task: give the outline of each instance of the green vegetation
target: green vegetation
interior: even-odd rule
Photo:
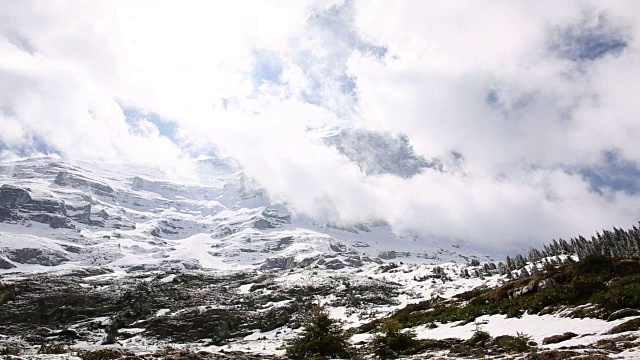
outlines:
[[[113,349],[101,349],[93,351],[82,351],[78,353],[79,357],[84,360],[112,360],[120,358],[123,355],[121,351]]]
[[[491,336],[488,332],[481,330],[481,328],[476,325],[476,328],[472,336],[466,342],[469,344],[476,345],[480,345],[484,344],[490,340],[491,340]]]
[[[396,357],[398,353],[401,353],[407,350],[416,344],[415,333],[408,331],[402,331],[402,325],[395,319],[384,319],[380,324],[377,330],[378,332],[373,339],[372,345],[375,353],[378,357],[383,359]]]
[[[407,327],[436,322],[443,323],[457,321],[471,322],[482,315],[505,314],[510,317],[516,317],[526,312],[535,314],[556,309],[562,306],[575,306],[587,304],[594,304],[595,308],[578,316],[606,318],[615,311],[626,308],[640,308],[640,261],[633,258],[613,258],[600,255],[589,255],[578,262],[546,267],[546,270],[538,270],[535,275],[512,281],[493,289],[477,289],[461,294],[450,300],[433,299],[409,305],[393,314],[391,318],[397,320],[403,327]],[[379,325],[380,320],[361,326],[360,332],[371,331]]]
[[[8,345],[8,346],[1,348],[0,349],[0,355],[11,355],[16,356],[20,354],[21,350],[20,348],[16,346]]]
[[[531,349],[530,342],[531,344],[531,337],[522,333],[518,333],[514,336],[509,335],[501,336],[495,339],[499,347],[503,349],[505,352],[512,353],[519,353],[527,351]]]
[[[39,351],[38,349],[38,354],[61,354],[68,353],[69,351],[68,347],[67,347],[62,344],[41,344]]]
[[[347,358],[352,358],[353,351],[350,346],[347,336],[341,328],[336,320],[330,318],[328,312],[321,307],[316,306],[310,312],[304,320],[303,330],[298,337],[289,342],[286,351],[287,358],[295,360],[316,359]]]

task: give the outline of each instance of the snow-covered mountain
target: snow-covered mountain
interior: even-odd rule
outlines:
[[[199,161],[196,166],[199,175],[197,181],[179,182],[164,180],[158,170],[119,164],[111,164],[49,158],[34,158],[20,161],[0,163],[0,268],[6,271],[32,271],[93,266],[102,266],[129,271],[163,269],[282,269],[309,267],[329,269],[358,268],[368,263],[381,263],[385,261],[435,263],[449,261],[465,263],[472,258],[487,259],[486,255],[465,248],[464,244],[441,244],[416,236],[401,239],[383,222],[364,224],[338,225],[319,221],[290,211],[285,204],[272,203],[265,191],[252,181],[233,160],[216,158]]]
[[[312,305],[322,305],[346,329],[352,329],[351,343],[367,352],[375,336],[366,327],[398,311],[428,310],[425,305],[461,307],[460,293],[471,294],[507,286],[519,286],[514,296],[527,293],[536,283],[509,280],[511,275],[491,272],[471,259],[488,260],[487,256],[458,244],[439,243],[415,236],[400,238],[384,223],[337,225],[319,221],[291,211],[286,205],[270,202],[268,194],[229,159],[210,159],[197,162],[198,181],[167,181],[158,170],[127,165],[46,158],[0,163],[0,352],[21,351],[25,359],[84,359],[83,351],[111,351],[121,359],[131,352],[137,355],[131,359],[176,358],[173,352],[205,359],[283,359],[287,342],[300,334],[302,322]],[[640,319],[640,312],[628,309],[619,317],[603,319],[576,315],[575,309],[560,307],[550,313],[528,314],[515,319],[502,314],[481,314],[473,321],[420,324],[409,327],[423,343],[438,345],[415,356],[444,356],[448,359],[477,358],[469,341],[481,327],[497,339],[524,334],[541,346],[540,350],[551,355],[567,344],[580,351],[603,352],[602,341],[620,344],[605,351],[626,359],[638,359],[638,330],[620,338],[612,329]],[[70,347],[61,355],[34,355],[50,345]],[[504,350],[481,349],[503,359]],[[561,345],[546,341],[564,335]]]

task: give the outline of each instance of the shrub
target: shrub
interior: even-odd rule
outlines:
[[[397,352],[402,352],[410,348],[416,343],[415,338],[415,333],[411,331],[402,331],[401,323],[395,319],[383,319],[377,330],[377,333],[373,340],[374,353],[379,357],[384,359]]]
[[[111,349],[98,349],[100,350],[88,351],[82,351],[78,353],[79,357],[84,360],[112,360],[120,358],[122,354],[119,350]]]
[[[529,344],[531,340],[531,337],[525,334],[521,333],[517,333],[516,336],[507,335],[497,338],[497,342],[500,347],[504,350],[508,352],[523,352],[528,351],[531,347]]]
[[[17,346],[12,345],[8,345],[3,348],[0,348],[0,355],[19,355],[21,351],[21,349]]]
[[[46,344],[41,344],[39,351],[38,349],[38,354],[63,354],[69,352],[68,348],[61,344],[54,344],[50,345]]]
[[[351,358],[352,350],[348,342],[347,337],[336,320],[330,318],[328,313],[325,309],[315,306],[304,320],[303,330],[298,336],[290,341],[286,349],[287,358],[295,360],[301,360],[315,358],[319,359],[328,358]]]
[[[491,335],[487,332],[482,330],[479,326],[476,326],[476,328],[473,334],[470,339],[467,340],[467,343],[475,345],[481,344],[486,342],[491,339]]]
[[[577,264],[576,268],[579,274],[589,274],[610,273],[613,268],[613,259],[609,257],[603,255],[597,254],[591,254],[593,255],[588,255],[580,261]]]

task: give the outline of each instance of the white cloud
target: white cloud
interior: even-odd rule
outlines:
[[[638,53],[640,13],[636,2],[570,2],[454,1],[438,4],[410,1],[336,1],[332,3],[267,1],[226,3],[121,1],[48,3],[23,1],[3,3],[0,15],[0,143],[11,150],[56,151],[65,156],[169,164],[172,172],[184,172],[185,154],[207,153],[213,148],[237,158],[276,200],[288,202],[295,209],[326,220],[353,221],[388,220],[398,232],[414,232],[440,238],[461,239],[493,246],[512,241],[546,241],[551,237],[590,233],[599,227],[629,226],[640,218],[636,194],[606,187],[596,193],[578,170],[601,164],[603,151],[615,151],[628,161],[640,163],[640,106],[635,105],[640,78]],[[317,129],[345,125],[407,135],[418,155],[441,160],[445,172],[428,170],[407,180],[390,175],[365,176],[355,164],[319,140]],[[627,46],[619,52],[586,61],[573,60],[551,48],[550,35],[579,34],[586,25],[598,31],[622,32]],[[158,115],[176,125],[175,143],[162,135],[156,125],[144,119],[126,119],[121,104]],[[256,68],[266,61],[268,82],[256,81]],[[570,50],[583,43],[575,42],[564,47]]]

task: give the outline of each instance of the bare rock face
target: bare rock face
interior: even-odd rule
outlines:
[[[114,190],[109,185],[100,183],[81,176],[70,173],[65,171],[62,171],[57,174],[54,183],[61,186],[80,187],[86,187],[93,191],[97,195],[110,197],[114,197]]]
[[[9,208],[14,208],[30,202],[32,199],[28,191],[24,189],[17,187],[5,184],[0,189],[0,207]]]
[[[21,249],[11,249],[6,255],[8,259],[17,263],[24,264],[30,264],[48,266],[56,266],[61,264],[64,262],[70,260],[63,254],[45,249],[27,248],[23,248]]]
[[[55,214],[59,215],[66,216],[66,210],[64,202],[59,200],[53,199],[32,199],[32,200],[20,206],[19,208],[21,211],[33,213],[46,213]]]
[[[280,269],[282,270],[295,268],[297,265],[294,257],[280,257],[276,258],[267,258],[261,268],[263,270],[276,269]]]
[[[29,219],[36,222],[47,224],[52,228],[56,229],[57,228],[65,228],[74,229],[75,227],[69,218],[62,216],[53,215],[45,214],[35,214],[31,216],[30,215]]]
[[[2,257],[0,257],[0,269],[11,269],[17,267],[14,265],[6,259]]]
[[[64,202],[60,200],[44,198],[45,199],[33,198],[27,189],[4,184],[0,189],[0,221],[16,221],[20,219],[27,218],[33,221],[49,224],[53,228],[73,228],[70,219],[66,218],[66,210]],[[25,217],[24,213],[33,214]]]

